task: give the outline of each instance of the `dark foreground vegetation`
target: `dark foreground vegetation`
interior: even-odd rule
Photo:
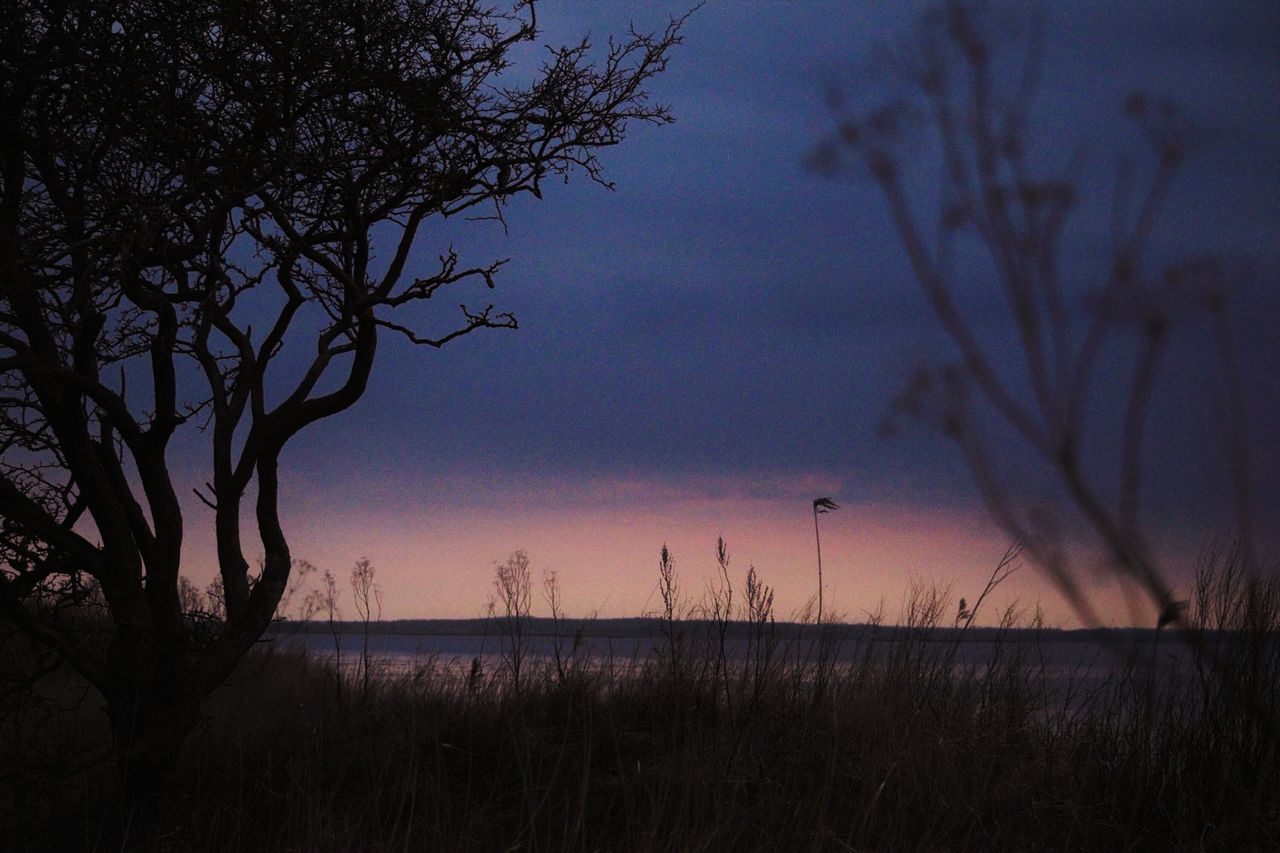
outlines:
[[[968,614],[934,592],[915,595],[900,628],[883,628],[874,652],[861,633],[830,623],[815,641],[773,625],[765,586],[748,587],[738,607],[728,586],[711,591],[707,620],[684,622],[668,607],[646,659],[582,658],[567,630],[560,657],[518,659],[518,636],[503,632],[500,662],[421,660],[410,671],[372,676],[279,646],[265,645],[218,691],[191,739],[146,849],[193,851],[831,850],[1280,850],[1280,777],[1274,711],[1280,704],[1280,582],[1248,580],[1230,561],[1201,576],[1183,635],[1155,634],[1154,644],[1189,644],[1186,666],[1173,671],[1109,662],[1104,678],[1050,668],[1035,637],[1036,620],[1005,613],[1003,638],[980,661],[961,664],[960,639],[943,629],[972,624]],[[108,721],[98,699],[62,668],[23,689],[19,668],[34,662],[11,638],[6,641],[0,781],[0,837],[8,851],[101,849],[112,806],[114,764],[103,746]],[[747,643],[731,652],[722,640],[729,628]]]

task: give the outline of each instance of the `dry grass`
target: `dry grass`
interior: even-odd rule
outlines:
[[[787,631],[766,617],[725,627],[714,619],[664,623],[654,655],[644,660],[526,660],[519,688],[498,672],[480,681],[434,660],[412,673],[375,679],[368,693],[336,690],[333,668],[297,652],[267,651],[253,657],[215,697],[194,737],[167,805],[160,850],[435,851],[1263,850],[1280,848],[1280,774],[1274,722],[1253,709],[1280,707],[1280,587],[1275,580],[1251,581],[1226,557],[1204,575],[1193,604],[1189,638],[1195,662],[1177,678],[1135,666],[1109,668],[1110,678],[1063,680],[1047,666],[1034,624],[1007,613],[1004,631],[981,659],[961,665],[946,597],[922,590],[907,609],[908,624],[870,634],[835,625]],[[88,702],[44,716],[40,725],[5,714],[5,763],[0,780],[5,846],[13,850],[91,849],[110,765],[94,766],[95,708]],[[726,653],[724,636],[751,636],[747,656]],[[1139,644],[1155,653],[1180,639],[1167,633]],[[67,684],[43,688],[47,695],[69,695]]]

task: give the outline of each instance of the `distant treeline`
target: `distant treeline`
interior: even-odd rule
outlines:
[[[775,625],[779,638],[816,640],[831,631],[848,640],[891,640],[910,632],[923,640],[944,643],[955,642],[963,633],[970,642],[1025,641],[1033,639],[1052,642],[1128,645],[1143,641],[1154,641],[1159,630],[1152,628],[1122,628],[1116,627],[1069,629],[1042,627],[1019,628],[999,627],[931,627],[927,629],[907,626],[833,623],[818,626],[811,623],[779,622]],[[550,617],[526,617],[523,623],[526,634],[532,636],[572,635],[581,629],[584,636],[598,638],[632,638],[662,635],[665,621],[658,617],[562,619],[558,625]],[[501,632],[500,621],[505,617],[480,617],[464,619],[415,619],[369,622],[368,633],[380,635],[465,636],[491,636]],[[365,623],[357,621],[281,620],[266,636],[300,633],[328,633],[335,630],[345,634],[364,633]],[[716,622],[705,619],[688,619],[675,622],[677,630],[695,635],[713,628]],[[731,639],[745,639],[753,628],[750,622],[732,621],[727,624],[726,636]]]

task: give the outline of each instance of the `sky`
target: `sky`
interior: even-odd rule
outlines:
[[[492,222],[436,222],[424,230],[418,255],[425,266],[451,243],[466,263],[511,257],[493,293],[461,293],[517,313],[520,329],[467,336],[436,352],[386,340],[370,388],[357,406],[299,436],[283,456],[283,514],[294,555],[344,578],[357,558],[370,558],[383,593],[383,618],[475,616],[485,612],[495,564],[524,548],[535,571],[556,570],[570,615],[632,616],[655,612],[658,550],[670,546],[691,605],[715,577],[715,540],[727,540],[735,584],[751,564],[775,590],[779,618],[798,612],[817,591],[813,498],[831,496],[842,508],[820,517],[826,608],[855,622],[881,607],[892,622],[912,584],[937,584],[973,600],[1010,541],[989,518],[954,445],[916,424],[882,436],[893,398],[919,365],[943,363],[955,356],[913,277],[881,196],[866,176],[830,180],[804,167],[805,156],[834,125],[823,91],[834,82],[858,105],[887,97],[878,50],[904,34],[926,5],[847,2],[713,2],[691,14],[669,69],[650,89],[677,117],[673,126],[632,126],[623,144],[600,155],[612,192],[579,176],[507,207],[507,230]],[[1081,200],[1068,237],[1067,279],[1080,285],[1098,273],[1116,164],[1125,152],[1142,162],[1143,147],[1119,109],[1132,91],[1173,96],[1192,122],[1195,144],[1152,240],[1153,264],[1213,251],[1236,270],[1228,313],[1247,405],[1256,529],[1273,556],[1280,541],[1280,394],[1274,380],[1280,357],[1280,7],[1272,3],[1046,3],[1045,45],[1031,133],[1038,164],[1074,163]],[[1174,577],[1183,579],[1207,544],[1231,528],[1231,501],[1218,434],[1214,364],[1194,318],[1178,329],[1153,401],[1144,513],[1155,548]],[[555,44],[661,27],[690,4],[655,2],[548,2],[539,8],[544,41]],[[1043,605],[1050,624],[1075,625],[1077,617],[1030,563],[999,589],[986,621],[1008,604]],[[992,423],[999,469],[1021,501],[1054,504],[1057,493],[1000,426]],[[1107,579],[1083,532],[1070,528],[1095,605],[1108,622],[1146,621],[1128,594]],[[977,267],[963,297],[1002,367],[1015,367],[994,285]],[[1116,452],[1107,417],[1123,399],[1107,389],[1130,370],[1131,353],[1121,344],[1105,353],[1093,450],[1101,471]],[[192,500],[187,538],[189,574],[202,583],[213,576],[212,519]],[[927,203],[935,159],[923,143],[913,155],[915,187]],[[1032,20],[1023,3],[993,6],[1012,38]]]

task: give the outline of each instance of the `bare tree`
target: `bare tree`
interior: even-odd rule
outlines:
[[[1039,69],[1043,23],[1034,17],[1023,59],[999,65],[991,19],[969,3],[952,2],[927,15],[905,43],[882,58],[901,95],[864,108],[851,102],[846,88],[831,86],[828,99],[837,127],[811,151],[807,163],[821,173],[869,175],[881,192],[915,277],[959,354],[959,364],[918,371],[895,404],[898,412],[927,421],[957,443],[992,515],[1045,571],[1086,624],[1100,622],[1055,516],[1022,500],[998,467],[1010,459],[1008,447],[996,450],[983,428],[988,413],[1028,451],[1039,474],[1053,480],[1106,553],[1117,574],[1138,587],[1159,612],[1159,625],[1182,621],[1170,574],[1158,561],[1139,511],[1146,426],[1161,360],[1179,311],[1197,307],[1211,320],[1229,403],[1225,408],[1241,541],[1251,549],[1249,494],[1241,405],[1223,313],[1221,266],[1202,255],[1155,270],[1149,249],[1173,181],[1187,154],[1188,129],[1172,102],[1135,94],[1122,105],[1151,150],[1147,185],[1134,193],[1132,168],[1116,186],[1110,250],[1100,279],[1085,291],[1073,289],[1086,267],[1063,251],[1071,212],[1078,202],[1080,161],[1049,177],[1029,133],[1029,114]],[[999,358],[979,326],[992,318],[967,307],[965,294],[985,274],[1001,297],[1015,345],[1015,359]],[[939,152],[938,198],[919,199],[913,166],[921,149]],[[1104,352],[1126,333],[1137,333],[1132,372],[1123,377],[1106,369]],[[1118,466],[1107,471],[1109,437],[1098,438],[1099,411],[1107,398],[1123,400],[1114,424]],[[904,156],[905,141],[917,154]]]
[[[177,587],[180,608],[184,614],[202,611],[206,609],[205,597],[196,584],[184,575],[179,575]]]
[[[343,675],[342,677],[341,644],[342,632],[340,626],[342,612],[339,601],[341,595],[336,579],[330,570],[326,569],[323,573],[320,587],[307,594],[302,609],[304,619],[309,620],[316,614],[324,614],[327,622],[335,653],[334,658],[335,695],[341,702]]]
[[[552,660],[558,684],[563,685],[567,683],[571,670],[575,663],[572,657],[576,652],[577,644],[566,654],[564,647],[566,638],[564,632],[565,615],[562,598],[562,591],[557,570],[545,569],[542,574],[542,595],[547,605],[551,622]]]
[[[452,292],[494,287],[503,260],[468,266],[447,246],[430,269],[419,268],[424,225],[471,211],[500,219],[512,198],[540,196],[547,179],[576,172],[605,184],[596,151],[621,142],[629,123],[671,120],[645,93],[679,39],[680,20],[654,35],[632,32],[597,52],[586,42],[548,50],[532,75],[504,75],[516,46],[538,39],[535,6],[528,0],[503,13],[469,0],[371,0],[322,3],[209,0],[176,4],[82,0],[53,4],[16,0],[0,21],[0,471],[0,611],[35,640],[55,649],[106,696],[124,790],[134,804],[160,789],[201,706],[271,622],[294,566],[279,509],[281,452],[300,431],[355,404],[373,377],[378,345],[388,333],[434,349],[481,329],[516,328],[516,318],[489,305],[463,307],[456,324],[425,313]],[[213,516],[224,619],[197,644],[182,613],[177,586],[187,524],[170,460],[176,433],[197,425],[208,453],[208,482],[197,492]],[[89,577],[100,583],[114,628],[107,647],[93,647],[23,603],[37,592],[75,592]],[[243,554],[241,521],[247,507],[265,554],[258,573]]]
[[[525,551],[517,550],[511,554],[506,562],[495,566],[494,583],[494,597],[489,601],[488,609],[490,616],[498,619],[498,627],[504,641],[503,654],[516,692],[520,690],[523,665],[528,653],[532,596],[532,583],[529,557]]]
[[[362,624],[363,633],[360,663],[363,695],[367,696],[370,682],[369,629],[371,620],[381,620],[381,592],[375,581],[375,570],[369,558],[360,558],[354,565],[351,572],[350,579],[355,607]]]

